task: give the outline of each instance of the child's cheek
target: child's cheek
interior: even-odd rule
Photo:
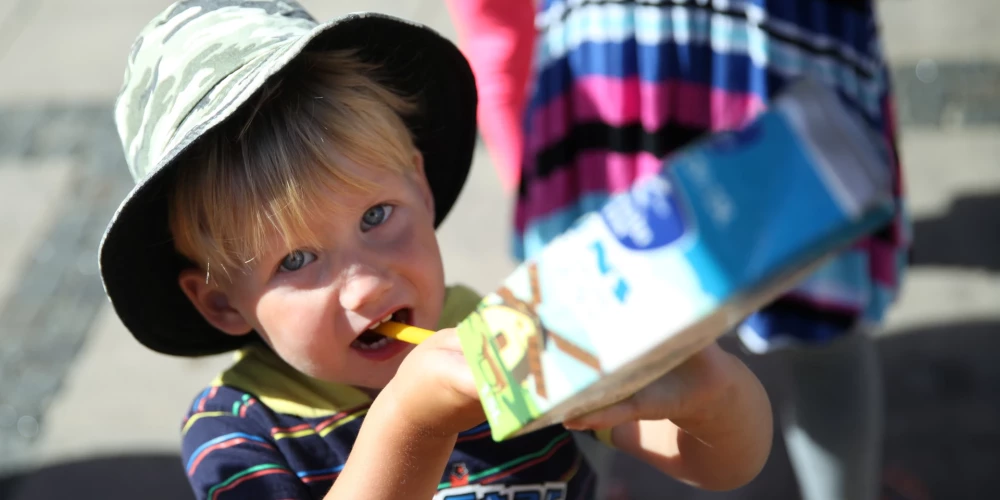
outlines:
[[[276,292],[265,294],[257,304],[257,315],[265,334],[276,349],[287,351],[300,351],[307,350],[317,337],[321,337],[319,330],[324,323],[322,307],[318,307],[316,298],[305,292]]]
[[[391,258],[395,273],[404,279],[411,286],[419,301],[415,325],[425,328],[436,329],[443,301],[445,287],[443,266],[433,223],[411,223],[396,236],[391,244]]]

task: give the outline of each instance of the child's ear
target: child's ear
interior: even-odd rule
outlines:
[[[242,314],[230,305],[227,295],[215,283],[206,283],[205,272],[197,269],[186,269],[180,273],[178,280],[180,287],[191,302],[204,318],[216,328],[229,335],[238,336],[247,334],[252,331],[252,327],[245,319]]]
[[[421,152],[418,150],[414,152],[413,161],[417,175],[417,179],[425,205],[434,216],[434,198],[427,179],[425,171],[424,160]]]

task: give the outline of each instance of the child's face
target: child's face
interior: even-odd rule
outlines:
[[[379,321],[393,314],[397,320],[428,329],[436,329],[445,294],[443,269],[434,229],[433,199],[421,168],[405,175],[379,169],[363,168],[349,162],[344,166],[376,187],[370,192],[353,191],[336,195],[336,206],[316,214],[311,223],[322,244],[317,247],[302,247],[289,254],[276,236],[272,250],[257,258],[251,274],[234,273],[234,281],[223,290],[230,306],[287,362],[300,371],[319,379],[377,389],[386,386],[412,345],[364,332]]]

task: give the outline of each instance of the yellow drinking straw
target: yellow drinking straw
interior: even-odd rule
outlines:
[[[380,334],[394,339],[413,344],[419,344],[435,333],[435,332],[417,327],[397,322],[387,321],[375,328],[374,331]]]

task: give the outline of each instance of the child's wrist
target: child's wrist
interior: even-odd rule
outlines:
[[[358,437],[353,446],[346,466],[326,498],[356,498],[362,496],[376,498],[397,498],[404,492],[428,498],[434,492],[457,440],[457,434],[451,435],[435,432],[408,415],[406,404],[392,397],[392,392],[383,389],[373,402],[365,418]],[[377,471],[377,485],[371,485],[371,471]]]
[[[366,421],[374,416],[382,425],[392,426],[407,434],[410,439],[426,441],[455,440],[460,430],[449,430],[441,419],[429,418],[427,408],[419,402],[409,390],[395,387],[391,381],[380,393],[373,402],[366,417]]]

